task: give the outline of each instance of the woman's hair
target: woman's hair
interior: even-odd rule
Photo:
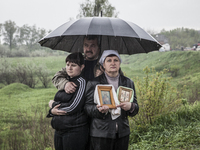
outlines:
[[[71,54],[67,56],[65,61],[66,63],[69,62],[77,64],[80,66],[84,64],[84,58],[82,54],[83,53],[77,52],[73,52],[75,53],[71,53]]]

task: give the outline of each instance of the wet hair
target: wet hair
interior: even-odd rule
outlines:
[[[84,64],[84,58],[82,54],[83,53],[77,52],[73,52],[75,53],[71,53],[71,54],[67,56],[65,61],[66,63],[69,62],[74,63],[80,66]]]

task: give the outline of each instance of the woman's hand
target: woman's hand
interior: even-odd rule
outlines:
[[[124,102],[118,105],[116,106],[118,107],[122,107],[120,108],[124,110],[127,111],[131,109],[131,102]]]
[[[107,113],[109,111],[109,107],[106,105],[102,105],[104,106],[97,105],[97,110],[98,108],[99,112],[103,113]]]
[[[51,113],[54,115],[65,115],[68,114],[64,111],[58,109],[58,108],[60,105],[61,104],[57,105],[51,110]]]

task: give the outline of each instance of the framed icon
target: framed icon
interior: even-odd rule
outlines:
[[[98,86],[98,93],[101,106],[104,105],[106,105],[110,108],[116,108],[115,102],[113,96],[112,90],[112,86]]]
[[[118,96],[118,101],[119,99],[120,103],[125,102],[130,102],[131,99],[133,95],[133,90],[129,88],[121,87],[119,87]]]

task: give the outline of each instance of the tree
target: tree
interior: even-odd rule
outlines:
[[[8,45],[9,45],[10,50],[16,46],[16,38],[15,36],[17,35],[15,35],[17,32],[18,27],[16,25],[14,21],[8,20],[10,21],[6,21],[3,25],[4,28],[3,33],[5,43],[3,44]]]
[[[3,26],[0,22],[0,43],[1,45],[1,41],[2,31],[2,26]]]
[[[17,41],[20,46],[24,45],[28,47],[31,50],[37,49],[39,45],[38,42],[38,41],[48,33],[45,29],[36,28],[36,26],[35,25],[31,26],[29,26],[26,24],[21,27],[19,27],[19,32],[18,39]]]
[[[30,33],[31,29],[30,31],[31,27],[26,24],[21,27],[19,29],[18,41],[20,45],[25,45],[23,44],[28,45],[29,45]]]
[[[108,1],[109,0],[93,0],[95,1],[86,0],[86,2],[81,4],[80,5],[80,12],[77,16],[77,18],[87,17],[91,17],[98,16],[102,13],[102,16],[109,17],[117,17],[119,12],[116,12],[116,11],[115,7],[111,5]]]

